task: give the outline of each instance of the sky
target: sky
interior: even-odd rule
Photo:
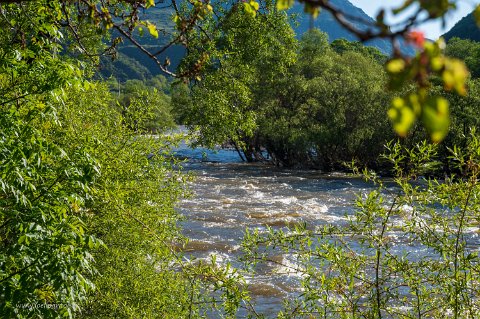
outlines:
[[[433,21],[427,24],[422,25],[418,29],[424,32],[426,37],[435,41],[441,35],[449,30],[463,17],[470,13],[474,8],[476,4],[480,4],[480,0],[457,0],[457,9],[448,15],[446,19],[446,26],[443,30],[441,20]],[[386,8],[388,13],[388,8],[395,8],[400,6],[405,1],[403,0],[349,0],[351,3],[360,8],[374,19],[380,8]],[[392,22],[395,21],[391,15],[388,21]]]

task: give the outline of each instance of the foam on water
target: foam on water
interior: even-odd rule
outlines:
[[[265,193],[264,193],[260,191],[256,191],[252,193],[251,196],[253,198],[257,199],[261,199],[265,198]]]
[[[272,202],[277,203],[281,203],[286,205],[290,205],[299,201],[298,200],[295,196],[289,196],[287,197],[274,197],[269,200]]]
[[[301,278],[305,277],[305,270],[300,264],[295,261],[293,256],[285,255],[283,255],[283,257],[281,261],[279,261],[275,268],[274,267],[273,273],[279,275],[286,275],[290,277],[294,277]]]
[[[314,198],[310,198],[303,202],[301,205],[303,209],[306,214],[315,215],[322,215],[328,212],[329,210],[328,206],[325,204],[320,202],[316,199]]]
[[[178,210],[187,219],[183,223],[185,236],[193,239],[185,246],[185,254],[209,261],[215,255],[218,266],[230,262],[235,266],[242,266],[238,260],[241,255],[240,244],[246,228],[252,231],[256,230],[261,234],[268,232],[268,227],[287,231],[286,227],[292,226],[305,222],[313,229],[327,223],[344,223],[346,219],[345,214],[352,212],[350,206],[357,192],[368,192],[370,186],[359,180],[348,178],[341,174],[323,175],[317,172],[307,171],[282,170],[272,167],[240,163],[232,157],[234,153],[219,153],[203,155],[196,151],[190,164],[185,166],[188,171],[198,176],[190,185],[194,197],[182,201]],[[298,283],[303,275],[301,266],[292,255],[271,256],[276,261],[259,268],[256,277],[246,279],[254,299],[258,301],[259,310],[265,313],[273,313],[278,310],[283,299],[302,290]],[[188,157],[188,151],[182,151],[182,156]],[[218,162],[208,162],[209,157]],[[224,161],[221,156],[227,156]]]
[[[251,190],[255,190],[259,188],[258,187],[252,184],[247,182],[246,180],[245,183],[241,185],[238,186],[239,189]]]

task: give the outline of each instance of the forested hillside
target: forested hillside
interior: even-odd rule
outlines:
[[[114,57],[102,57],[100,61],[99,70],[99,75],[105,79],[112,76],[121,82],[133,79],[146,80],[162,73],[155,62],[130,41],[125,39],[118,46],[118,51]],[[142,20],[148,20],[156,23],[158,28],[162,30],[161,34],[157,38],[153,37],[147,32],[141,34],[137,31],[137,39],[145,48],[153,50],[170,42],[174,36],[175,28],[175,24],[172,19],[174,12],[171,8],[157,8],[153,7],[148,10],[142,10],[139,16]],[[185,53],[185,48],[179,45],[175,45],[166,50],[158,56],[159,60],[168,65],[170,69],[175,70],[178,66]],[[114,31],[111,37],[118,37],[119,33]],[[164,6],[168,5],[166,2]]]
[[[119,47],[117,59],[103,58],[100,65],[100,73],[105,79],[112,75],[123,83],[128,79],[138,79],[143,80],[162,73],[152,60],[126,39]],[[298,39],[312,27],[319,29],[327,34],[330,42],[340,38],[349,41],[358,41],[357,36],[347,30],[338,23],[329,12],[323,10],[317,18],[304,14],[302,4],[295,4],[287,13],[292,18],[289,22],[293,28]],[[153,8],[144,12],[140,18],[159,23],[159,28],[167,30],[156,39],[146,35],[139,38],[139,42],[147,48],[157,47],[170,41],[173,34],[174,24],[172,17],[175,12],[171,9],[160,9]],[[374,29],[375,21],[359,8],[354,6],[347,0],[333,0],[332,5],[341,10],[350,16],[360,19],[362,23],[351,18],[349,22],[362,30]],[[176,68],[185,54],[185,50],[179,46],[174,46],[160,55],[160,60],[164,62],[167,56],[172,69]],[[381,39],[374,39],[363,44],[377,49],[383,54],[388,55],[392,53],[392,46],[389,41]],[[402,52],[409,55],[413,55],[415,51],[414,47],[400,39]],[[168,2],[163,4],[168,7]]]
[[[448,41],[452,38],[457,37],[457,38],[471,40],[476,41],[480,41],[480,28],[476,22],[474,15],[474,11],[463,18],[458,22],[446,33],[443,36],[446,41]]]

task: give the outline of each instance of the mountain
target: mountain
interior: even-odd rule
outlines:
[[[121,82],[133,79],[145,80],[161,73],[157,64],[127,39],[123,39],[123,43],[117,46],[118,51],[116,59],[113,60],[109,57],[102,57],[100,61],[99,70],[97,76],[101,78],[108,78],[113,76]],[[140,20],[153,22],[157,25],[157,29],[164,31],[159,33],[159,37],[155,38],[145,31],[143,35],[136,34],[135,39],[147,49],[153,51],[169,43],[174,30],[175,26],[172,20],[173,9],[164,7],[160,8],[156,7],[152,7],[140,14]],[[157,57],[162,63],[168,57],[170,60],[169,70],[174,71],[177,67],[185,54],[185,48],[178,45],[173,45]],[[112,38],[120,36],[114,31]]]
[[[454,37],[457,37],[461,39],[467,39],[480,42],[480,29],[476,23],[473,12],[463,18],[454,25],[448,32],[443,35],[445,41],[447,41]]]
[[[298,25],[294,28],[297,35],[300,36],[308,30],[312,26],[321,30],[329,35],[329,40],[333,41],[337,39],[343,38],[350,41],[359,41],[357,37],[342,26],[336,21],[332,14],[325,10],[322,10],[317,18],[312,22],[312,17],[303,12],[303,4],[295,3],[292,9],[288,10],[290,14],[295,14]],[[375,20],[369,16],[361,9],[355,6],[347,0],[329,0],[333,6],[353,19],[347,19],[352,25],[361,30],[365,31],[372,28],[371,24],[375,24]],[[377,48],[384,54],[389,55],[392,53],[392,46],[390,42],[384,39],[374,39],[364,43],[365,45]],[[411,46],[400,40],[402,52],[408,55],[415,55],[415,49]]]
[[[123,82],[130,78],[143,79],[151,77],[149,76],[160,74],[158,66],[150,59],[133,45],[126,40],[119,48],[119,59],[114,61],[107,59],[102,60],[100,73],[105,77],[113,75],[119,80]],[[351,41],[358,41],[358,38],[339,24],[329,12],[322,10],[318,17],[311,24],[311,16],[303,12],[303,4],[296,3],[287,13],[294,16],[292,26],[299,38],[313,26],[327,33],[330,41],[342,38]],[[347,0],[330,0],[330,3],[350,17],[354,17],[352,24],[360,30],[366,30],[371,27],[369,23],[375,23],[375,20],[369,16],[362,10],[351,3]],[[164,29],[173,31],[173,23],[171,19],[172,11],[164,9],[151,8],[145,12],[143,19],[157,23],[158,26]],[[167,55],[170,59],[171,63],[170,69],[174,70],[179,63],[185,52],[182,47],[173,47],[161,56],[159,60],[163,61]],[[376,39],[365,42],[365,45],[377,48],[384,54],[389,55],[392,51],[392,46],[390,42],[383,39]],[[168,41],[167,37],[160,36],[159,39],[153,39],[150,35],[146,35],[139,41],[147,47],[155,48]],[[415,54],[413,47],[406,45],[405,42],[400,41],[403,53],[409,55]],[[366,21],[366,23],[359,22]]]

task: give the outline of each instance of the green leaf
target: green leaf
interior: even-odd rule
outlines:
[[[437,143],[442,141],[446,136],[448,132],[450,123],[449,108],[449,104],[447,100],[443,98],[439,97],[435,97],[427,100],[427,103],[424,105],[422,115],[422,121],[430,136],[433,142]]]
[[[18,242],[18,244],[22,244],[24,241],[25,243],[26,237],[25,233],[24,235],[20,236]]]

